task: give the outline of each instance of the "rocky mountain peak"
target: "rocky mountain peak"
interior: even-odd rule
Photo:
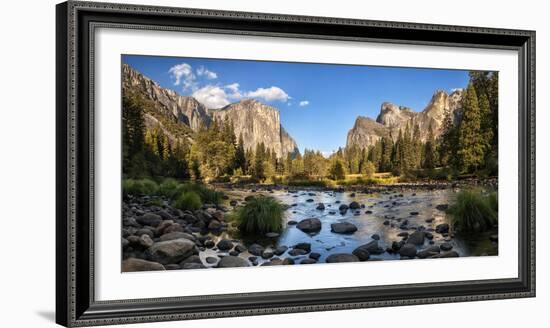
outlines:
[[[222,123],[227,118],[233,123],[236,137],[243,136],[245,148],[250,149],[255,149],[256,145],[263,142],[266,147],[274,150],[279,157],[284,157],[288,154],[295,155],[299,153],[296,141],[282,128],[279,111],[275,108],[262,103],[255,99],[245,99],[216,110],[209,110],[202,104],[194,98],[189,96],[182,96],[173,90],[163,88],[154,81],[146,77],[125,63],[122,68],[123,82],[123,90],[140,95],[154,104],[155,115],[145,114],[145,120],[148,128],[153,128],[159,125],[170,138],[174,139],[168,126],[164,126],[157,116],[159,115],[171,122],[177,122],[189,127],[195,132],[204,126],[209,126],[214,119],[219,119]]]
[[[145,98],[151,100],[156,104],[157,110],[166,116],[174,117],[179,121],[189,126],[192,130],[197,131],[203,126],[207,126],[211,123],[211,118],[208,113],[207,108],[200,103],[193,97],[179,95],[173,90],[163,88],[154,81],[146,77],[125,63],[123,66],[123,88],[139,94]]]
[[[386,102],[382,103],[376,122],[371,119],[364,117],[358,117],[353,128],[348,133],[347,144],[351,145],[355,144],[361,147],[367,147],[372,145],[383,136],[389,134],[395,139],[399,135],[399,130],[404,130],[408,123],[411,127],[418,125],[420,129],[422,142],[426,140],[429,128],[431,126],[436,137],[440,135],[443,121],[447,112],[454,114],[457,118],[462,106],[463,90],[458,89],[449,94],[443,90],[439,90],[435,91],[431,99],[422,112],[416,112],[408,107],[396,105],[390,102]]]

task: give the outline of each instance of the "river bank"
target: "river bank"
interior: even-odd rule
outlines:
[[[497,255],[498,251],[498,238],[496,230],[474,236],[465,236],[454,233],[449,217],[445,212],[454,193],[465,185],[459,183],[453,184],[405,184],[385,186],[362,186],[331,189],[256,185],[237,186],[215,185],[225,193],[223,204],[216,206],[207,204],[197,211],[182,211],[171,206],[169,201],[160,196],[142,196],[125,198],[123,206],[123,231],[122,235],[123,271],[213,268],[295,264],[304,264],[384,260],[439,258],[466,256]],[[274,197],[286,207],[283,232],[277,234],[273,233],[261,236],[242,236],[229,219],[233,209],[246,203],[247,199],[261,195]],[[492,182],[482,184],[492,188]]]

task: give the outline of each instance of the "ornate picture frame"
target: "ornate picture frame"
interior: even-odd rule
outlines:
[[[375,307],[529,297],[535,297],[535,32],[531,31],[333,18],[222,11],[74,1],[57,4],[56,49],[56,153],[56,251],[56,322],[65,326],[84,326],[269,314],[335,310]],[[518,277],[512,278],[333,288],[210,295],[112,300],[96,300],[94,293],[95,280],[94,199],[94,44],[95,30],[100,27],[113,27],[125,29],[226,34],[234,35],[380,43],[459,48],[504,49],[516,52],[519,60],[518,112],[510,115],[517,115],[519,132],[518,177]]]

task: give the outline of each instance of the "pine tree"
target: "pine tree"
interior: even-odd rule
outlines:
[[[432,125],[430,124],[428,129],[428,133],[427,140],[424,146],[423,165],[423,167],[430,170],[435,168],[436,166],[436,159],[435,140]]]
[[[415,124],[414,127],[411,143],[412,151],[412,168],[416,168],[420,167],[421,163],[422,151],[422,144],[421,139],[420,128],[418,124]]]
[[[391,137],[389,136],[385,136],[382,138],[381,145],[381,150],[380,167],[380,171],[383,172],[391,171],[392,170],[391,159],[393,148],[393,141]]]
[[[483,164],[484,152],[485,148],[483,138],[481,134],[481,114],[477,96],[473,83],[469,83],[463,103],[463,111],[461,123],[458,128],[457,141],[457,168],[461,171],[471,172],[476,170]]]
[[[440,141],[438,149],[440,164],[445,167],[450,165],[454,165],[456,160],[457,134],[457,129],[454,124],[454,119],[453,114],[450,110],[446,110],[443,122],[441,128]]]
[[[237,146],[235,150],[235,166],[236,168],[240,168],[243,173],[246,172],[247,168],[246,161],[246,156],[244,146],[244,141],[242,135],[243,134],[240,134]]]

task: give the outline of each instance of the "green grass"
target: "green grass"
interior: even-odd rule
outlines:
[[[174,202],[174,206],[177,208],[181,210],[189,210],[193,211],[198,209],[202,207],[202,204],[201,199],[198,194],[192,191],[188,191],[179,195],[175,201]]]
[[[211,204],[218,205],[222,202],[223,192],[218,191],[211,189],[205,185],[201,184],[191,183],[185,183],[179,185],[176,190],[177,195],[187,192],[193,192],[197,194],[202,202],[206,204],[206,203]]]
[[[239,231],[244,234],[264,234],[268,232],[280,232],[282,229],[282,223],[284,208],[277,200],[271,197],[259,196],[248,201],[245,206],[238,208],[233,215],[232,219],[237,223]]]
[[[166,179],[159,185],[158,194],[167,198],[174,198],[177,194],[177,190],[180,184],[177,180],[171,178],[167,178],[169,179]]]
[[[477,190],[463,190],[457,194],[454,204],[452,204],[448,211],[453,217],[453,225],[456,230],[460,232],[481,232],[489,230],[497,224],[498,220],[498,199],[496,193],[485,194]]]
[[[123,193],[126,195],[133,195],[137,196],[146,195],[152,195],[156,194],[158,190],[158,186],[156,182],[152,180],[148,179],[124,179],[122,185]]]

